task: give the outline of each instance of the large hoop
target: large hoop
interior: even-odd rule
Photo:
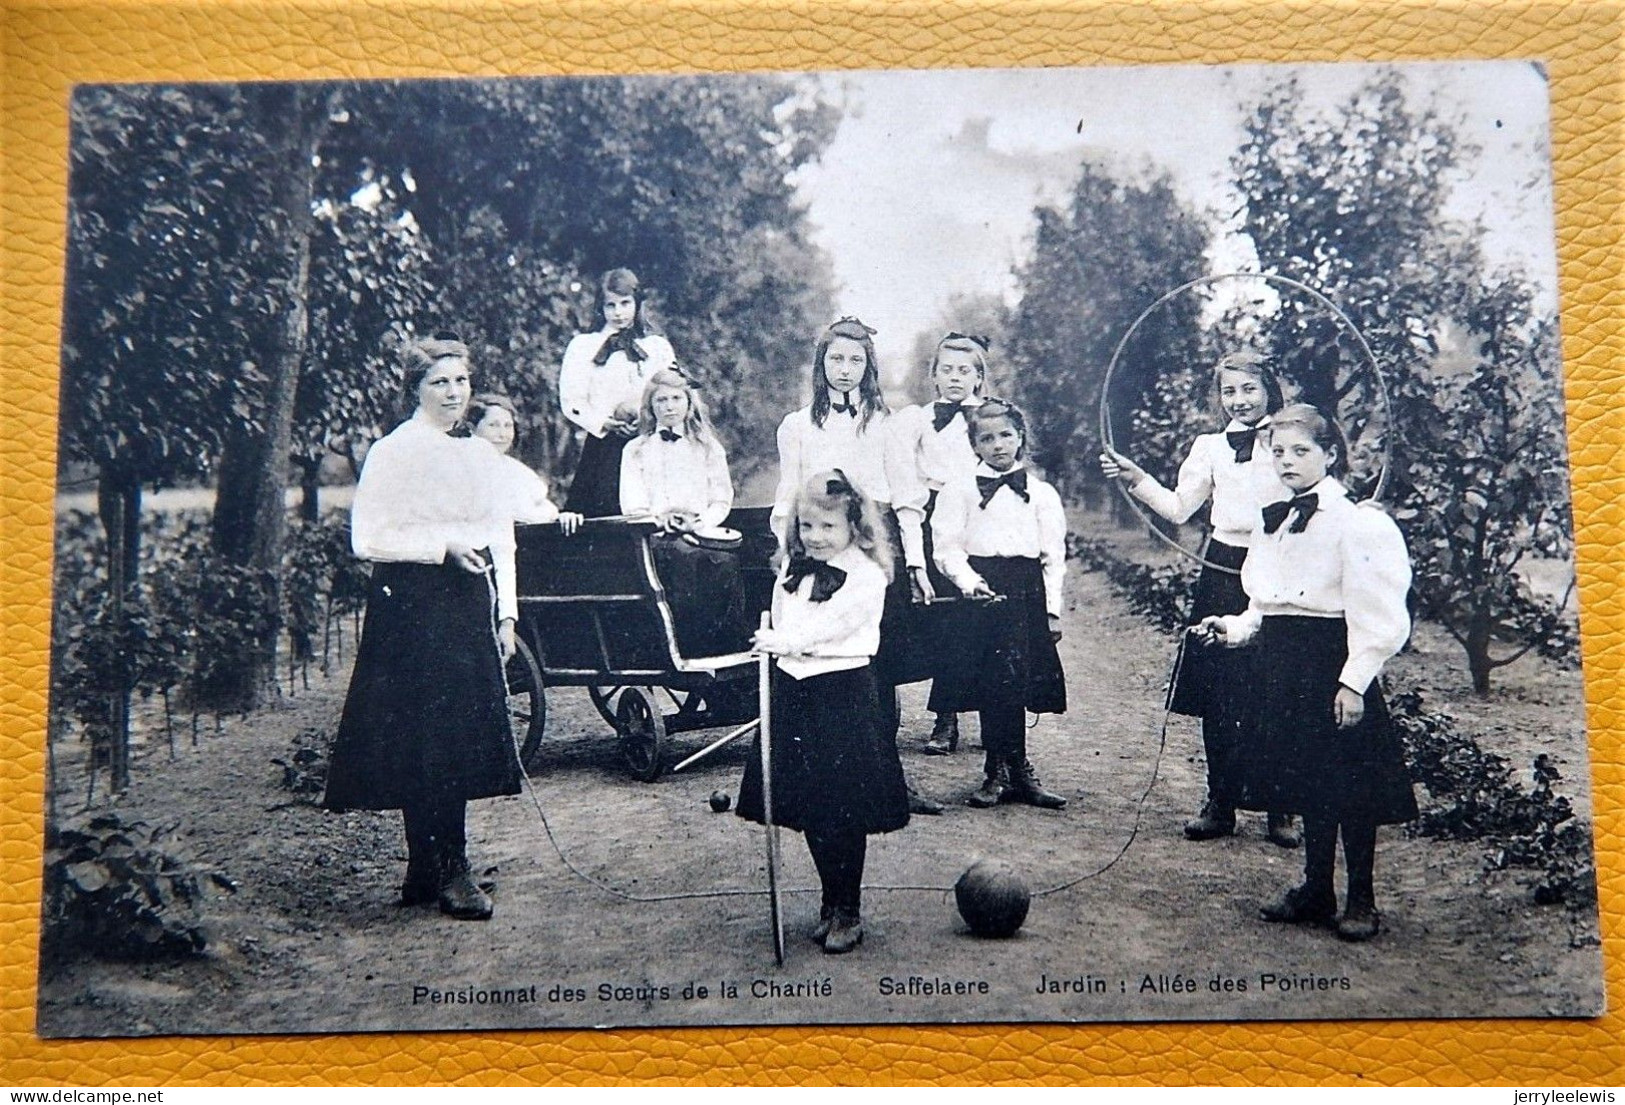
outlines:
[[[1393,418],[1388,390],[1373,351],[1356,325],[1332,300],[1311,286],[1290,278],[1269,273],[1223,273],[1201,277],[1182,284],[1155,300],[1136,317],[1118,341],[1107,367],[1102,384],[1100,411],[1101,441],[1108,450],[1116,452],[1111,426],[1109,397],[1112,381],[1124,349],[1147,318],[1166,303],[1194,289],[1232,280],[1255,280],[1301,292],[1332,314],[1357,343],[1378,393],[1385,424],[1378,477],[1368,501],[1380,502],[1386,490],[1390,469]],[[1203,553],[1192,551],[1158,529],[1144,505],[1132,496],[1120,481],[1115,481],[1120,494],[1156,537],[1183,555],[1215,571],[1236,575],[1239,570],[1209,561]]]

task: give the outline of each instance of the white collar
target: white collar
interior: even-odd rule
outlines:
[[[975,471],[976,475],[995,479],[1002,478],[1025,468],[1027,463],[1019,459],[1010,468],[1003,472],[993,469],[983,461],[978,461]]]
[[[1231,419],[1224,428],[1225,433],[1253,430],[1262,430],[1270,426],[1271,416],[1267,414],[1251,427],[1237,419]]]
[[[1339,499],[1347,499],[1348,495],[1347,490],[1341,482],[1328,474],[1313,486],[1302,492],[1295,493],[1294,498],[1298,495],[1313,494],[1317,495],[1319,504],[1323,506],[1329,501],[1335,501]]]

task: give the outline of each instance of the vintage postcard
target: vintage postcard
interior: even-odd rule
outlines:
[[[56,1037],[630,1026],[1597,1016],[1604,1007],[1560,355],[1546,73],[1538,61],[1413,64],[878,72],[337,83],[80,86],[72,110],[38,1033]]]

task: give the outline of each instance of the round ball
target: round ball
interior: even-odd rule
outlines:
[[[955,884],[955,897],[959,912],[973,933],[983,937],[1006,938],[1017,932],[1025,921],[1030,907],[1031,895],[1026,884],[1009,865],[1000,861],[984,860],[974,864],[963,873]]]
[[[725,812],[731,807],[731,796],[725,791],[718,790],[713,792],[709,799],[709,804],[712,811],[720,813]]]

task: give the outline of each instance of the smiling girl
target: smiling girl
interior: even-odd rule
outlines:
[[[1169,521],[1182,524],[1210,500],[1212,528],[1203,551],[1203,567],[1196,585],[1190,622],[1245,610],[1246,601],[1237,572],[1245,561],[1260,507],[1289,496],[1256,439],[1283,402],[1279,382],[1254,354],[1233,353],[1219,360],[1212,372],[1215,401],[1229,421],[1223,431],[1196,437],[1172,490],[1164,487],[1128,458],[1109,450],[1099,458],[1104,475],[1125,482],[1131,495]],[[1172,711],[1201,718],[1207,769],[1208,796],[1198,816],[1184,826],[1187,839],[1206,840],[1234,833],[1237,807],[1244,802],[1238,764],[1247,754],[1256,729],[1253,704],[1244,692],[1253,684],[1250,657],[1191,647],[1182,639],[1176,679],[1167,699]],[[1274,810],[1267,819],[1267,839],[1284,847],[1296,847],[1299,841],[1289,816]]]

